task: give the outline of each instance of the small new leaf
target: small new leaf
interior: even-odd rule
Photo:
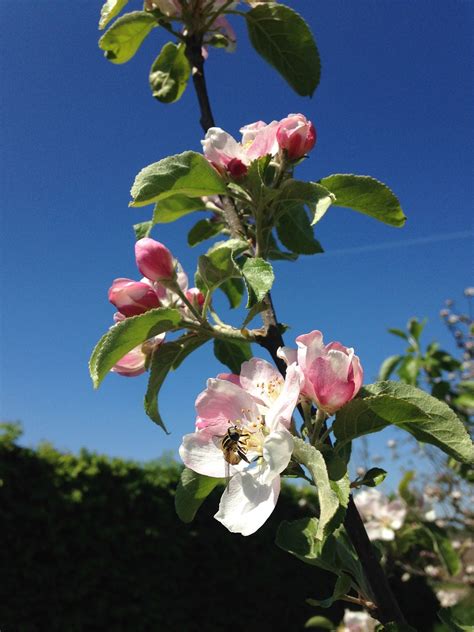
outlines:
[[[188,523],[192,522],[200,506],[217,485],[226,483],[224,479],[208,477],[197,473],[187,468],[182,472],[175,496],[175,507],[177,515],[183,522]]]
[[[386,224],[397,227],[403,226],[406,220],[398,199],[386,185],[371,177],[348,174],[337,174],[326,177],[318,182],[334,194],[336,198],[334,205],[349,208],[370,216]]]
[[[352,488],[356,487],[360,487],[364,485],[370,487],[375,487],[381,484],[385,479],[387,475],[386,471],[380,468],[371,468],[360,478],[356,479],[351,485]]]
[[[226,190],[224,181],[201,154],[191,151],[187,151],[180,154],[165,158],[142,169],[136,177],[131,190],[132,201],[129,206],[140,207],[178,195],[192,197],[197,197],[218,194],[224,194]],[[202,202],[199,203],[202,209]]]
[[[105,57],[114,64],[121,64],[126,62],[133,57],[144,40],[147,36],[158,24],[153,15],[148,12],[142,11],[135,11],[118,18],[99,40],[99,46],[104,52]]]
[[[256,303],[260,303],[272,287],[274,279],[273,269],[270,263],[260,258],[247,258],[242,267],[242,274],[244,278],[248,292],[248,297],[247,308],[253,307]]]
[[[171,103],[179,100],[187,86],[191,71],[190,65],[186,57],[184,44],[177,45],[172,42],[168,42],[163,47],[160,53],[154,62],[150,70],[149,81],[153,96],[162,103]]]
[[[117,15],[118,15],[128,2],[128,0],[107,0],[101,8],[101,12],[99,24],[99,29],[103,30],[108,23]]]
[[[250,41],[257,52],[271,65],[277,70],[294,90],[301,96],[312,96],[319,82],[321,69],[319,54],[312,34],[308,26],[301,16],[285,5],[273,3],[258,5],[245,14]]]

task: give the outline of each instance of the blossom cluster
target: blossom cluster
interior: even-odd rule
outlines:
[[[113,281],[108,293],[109,300],[118,310],[114,315],[114,322],[119,322],[127,318],[139,315],[158,307],[176,307],[188,318],[193,318],[182,297],[198,309],[204,304],[204,295],[196,288],[188,288],[188,278],[178,261],[174,258],[166,246],[150,238],[142,238],[135,243],[135,254],[137,266],[143,277],[140,281],[124,278],[118,278]],[[147,357],[163,342],[165,335],[161,334],[148,340],[133,349],[120,359],[111,371],[127,377],[134,377],[145,372]]]
[[[218,13],[212,21],[204,35],[204,44],[210,44],[217,45],[217,38],[221,38],[223,42],[219,44],[229,52],[234,52],[236,45],[236,37],[235,32],[231,25],[223,14],[218,12],[224,9],[229,10],[234,9],[238,2],[229,3],[228,0],[211,0],[205,3],[206,13]],[[162,14],[171,20],[183,20],[187,17],[180,0],[145,0],[144,5],[144,10],[149,11],[158,10]],[[203,15],[203,8],[199,9]],[[191,10],[191,16],[194,14]]]
[[[289,466],[294,446],[291,430],[293,410],[302,399],[311,401],[328,414],[332,414],[357,394],[362,382],[362,368],[354,350],[337,343],[324,344],[321,332],[315,331],[295,339],[299,350],[281,349],[281,355],[289,362],[285,378],[269,363],[262,359],[254,358],[242,364],[240,375],[221,374],[207,382],[207,387],[196,399],[197,418],[194,432],[184,436],[179,455],[187,467],[202,475],[229,479],[222,497],[215,518],[231,531],[247,535],[254,533],[267,519],[275,507],[280,490],[280,474]]]
[[[301,114],[290,114],[280,121],[273,121],[268,124],[262,121],[246,125],[240,129],[242,136],[240,143],[234,137],[220,128],[214,126],[208,130],[202,143],[205,156],[219,172],[232,178],[238,178],[246,175],[249,166],[254,160],[268,155],[280,161],[284,159],[294,161],[301,159],[313,148],[316,142],[316,131],[312,122],[308,120]]]

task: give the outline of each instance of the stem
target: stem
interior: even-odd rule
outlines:
[[[201,115],[200,122],[201,126],[206,134],[209,128],[214,127],[215,123],[208,95],[204,72],[204,59],[202,56],[202,37],[195,34],[190,34],[186,39],[186,56],[191,65],[193,82],[199,104]]]
[[[344,524],[349,537],[359,558],[376,603],[377,611],[377,617],[382,624],[390,622],[405,622],[404,617],[392,592],[388,581],[375,553],[352,497],[350,496]],[[201,115],[200,122],[204,132],[215,125],[214,119],[210,105],[204,73],[204,62],[201,51],[202,38],[191,35],[187,38],[186,49],[186,55],[192,66],[193,80],[200,108]],[[266,309],[262,312],[263,328],[263,333],[256,336],[254,341],[267,350],[282,375],[286,374],[286,364],[277,354],[278,348],[285,346],[270,293],[264,299]],[[242,238],[246,233],[233,204],[229,201],[224,207],[225,215],[230,228],[232,237]]]

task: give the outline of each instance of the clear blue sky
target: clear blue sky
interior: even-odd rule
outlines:
[[[40,2],[1,0],[0,9],[3,31],[1,46],[1,136],[2,279],[1,380],[2,418],[23,421],[27,445],[47,438],[61,448],[75,450],[82,446],[112,454],[147,460],[178,447],[182,434],[193,430],[195,397],[219,368],[210,347],[203,348],[168,379],[161,397],[161,410],[173,433],[168,437],[146,417],[141,406],[147,379],[109,375],[99,391],[93,392],[86,364],[92,347],[109,326],[114,311],[106,298],[113,277],[135,277],[132,224],[148,218],[152,208],[128,209],[129,189],[136,173],[145,165],[188,148],[199,150],[200,131],[194,93],[189,88],[180,103],[165,107],[151,97],[147,83],[148,68],[165,39],[157,29],[130,63],[117,67],[106,61],[97,46],[97,23],[101,2],[44,0]],[[360,0],[287,0],[307,18],[316,37],[323,62],[322,82],[313,99],[299,98],[251,49],[239,19],[232,20],[239,35],[236,55],[212,50],[206,67],[217,124],[236,134],[239,126],[258,119],[271,120],[299,110],[316,122],[318,145],[299,172],[300,178],[315,179],[337,172],[370,174],[387,183],[399,196],[408,219],[405,229],[391,228],[348,210],[333,208],[318,226],[318,237],[328,253],[279,266],[274,296],[280,320],[293,326],[286,337],[289,344],[297,334],[320,328],[328,341],[336,339],[356,349],[365,369],[367,382],[372,381],[383,358],[403,347],[385,331],[388,326],[402,326],[411,315],[428,316],[427,340],[435,338],[453,348],[437,314],[445,297],[458,297],[472,281],[473,120],[472,2],[455,0]],[[185,236],[194,219],[159,227],[153,235],[168,245],[192,276],[198,256],[206,247],[188,250]],[[381,449],[382,438],[374,440],[373,451]]]

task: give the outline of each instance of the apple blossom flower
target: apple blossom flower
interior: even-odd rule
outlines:
[[[135,251],[137,266],[142,274],[151,281],[164,281],[176,279],[176,263],[169,249],[161,243],[148,237],[146,237],[137,241],[135,245]]]
[[[361,491],[355,495],[354,500],[358,510],[363,519],[368,536],[370,540],[379,540],[390,541],[394,539],[395,533],[403,524],[406,514],[406,508],[404,503],[400,500],[395,500],[391,501],[378,490],[374,489],[370,489]]]
[[[240,130],[242,137],[240,142],[219,127],[213,127],[208,130],[202,143],[204,155],[221,174],[236,178],[241,177],[245,175],[251,162],[266,155],[277,158],[283,148],[291,160],[301,157],[313,147],[316,138],[313,124],[306,119],[302,114],[293,114],[281,121],[273,121],[268,124],[263,121],[259,121],[243,126]]]
[[[160,306],[160,301],[157,294],[152,287],[148,283],[140,282],[125,278],[116,278],[109,290],[108,295],[109,300],[119,311],[123,316],[128,317],[137,315]]]
[[[162,333],[148,340],[144,343],[134,348],[122,357],[114,366],[111,370],[113,372],[126,377],[134,377],[144,373],[146,364],[147,357],[164,341],[165,333]]]
[[[314,402],[328,414],[333,414],[357,394],[363,382],[363,371],[358,357],[354,353],[354,349],[345,347],[337,341],[324,345],[322,333],[318,330],[296,337],[297,350],[287,347],[281,347],[277,354],[289,364],[297,361],[305,376],[305,383],[301,394]]]
[[[316,131],[312,122],[308,120],[301,114],[290,114],[287,118],[283,119],[278,125],[276,132],[276,137],[280,148],[286,151],[287,157],[291,160],[296,160],[301,158],[313,148],[316,142]]]
[[[340,628],[341,632],[373,632],[378,622],[367,613],[363,611],[353,611],[346,609],[344,613],[344,617]]]
[[[443,608],[448,608],[453,606],[457,604],[464,595],[458,592],[450,590],[441,589],[436,591],[436,595],[440,603]]]
[[[242,364],[240,376],[225,374],[208,380],[207,387],[196,399],[197,420],[195,432],[184,436],[179,452],[185,465],[196,472],[211,477],[228,478],[227,486],[222,496],[218,512],[213,516],[230,531],[250,535],[262,526],[274,509],[280,492],[280,474],[289,464],[293,449],[293,438],[289,431],[292,415],[298,399],[303,377],[301,371],[295,364],[289,367],[285,379],[266,361],[254,358]],[[240,438],[241,451],[232,453],[233,459],[224,453],[223,438]]]

